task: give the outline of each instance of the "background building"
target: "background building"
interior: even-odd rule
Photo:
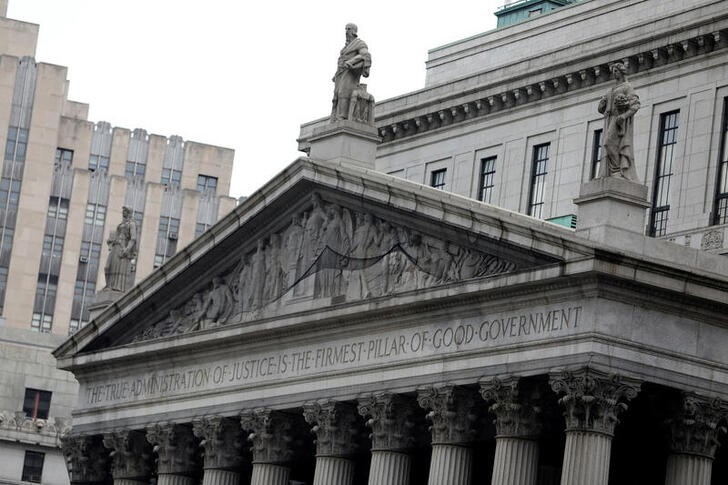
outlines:
[[[87,120],[88,106],[67,99],[68,84],[66,67],[38,62],[34,58],[39,26],[6,18],[7,2],[1,2],[0,17],[0,146],[5,147],[0,184],[0,393],[0,483],[18,483],[22,480],[49,483],[68,483],[65,467],[59,451],[57,436],[70,426],[70,411],[76,396],[77,384],[70,374],[56,370],[50,351],[89,321],[89,304],[104,285],[103,269],[107,253],[106,238],[121,220],[122,206],[131,207],[138,227],[138,254],[135,264],[135,281],[142,279],[234,207],[237,200],[228,197],[233,159],[233,150],[148,133],[142,129],[113,128],[106,122],[93,123]]]

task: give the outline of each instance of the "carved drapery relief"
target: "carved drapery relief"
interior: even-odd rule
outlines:
[[[258,240],[255,249],[243,255],[236,266],[229,271],[214,277],[211,283],[174,309],[163,319],[134,335],[131,341],[141,341],[252,320],[268,309],[303,298],[330,298],[332,303],[367,299],[517,270],[517,265],[498,256],[438,239],[376,217],[371,213],[360,212],[324,201],[318,193],[313,193],[308,209],[293,216],[289,225],[280,231]]]
[[[92,436],[72,436],[68,435],[61,438],[61,445],[70,479],[72,483],[93,483],[102,482],[106,480],[108,476],[109,456],[109,451],[103,446],[101,437],[96,435]]]
[[[436,387],[430,387],[419,390],[417,398],[419,404],[423,409],[428,410],[427,419],[432,422],[430,429],[432,436],[432,444],[465,444],[470,442],[474,439],[476,432],[475,423],[479,417],[475,406],[476,401],[474,393],[468,389],[458,387],[451,385]]]
[[[261,408],[253,410],[246,410],[240,413],[242,429],[250,432],[247,439],[252,443],[253,462],[283,465],[289,462],[293,458],[295,450],[299,448],[294,442],[297,429],[292,416],[282,412]]]
[[[711,399],[686,392],[682,397],[682,406],[676,417],[668,422],[671,434],[671,449],[673,453],[699,455],[713,460],[719,444],[719,435],[727,430],[719,424],[722,419],[728,418],[728,405],[717,398]]]
[[[492,403],[487,410],[496,417],[494,421],[498,437],[536,438],[540,431],[540,424],[538,418],[541,411],[539,404],[539,397],[534,391],[525,386],[520,378],[515,376],[509,376],[501,378],[495,378],[481,382],[481,394],[484,400]]]
[[[203,449],[204,469],[236,469],[242,464],[242,431],[238,423],[230,419],[218,416],[207,416],[193,420],[193,434],[200,439],[200,445]]]
[[[566,422],[566,431],[581,430],[606,434],[612,436],[620,413],[628,408],[627,401],[636,397],[640,389],[640,382],[614,374],[609,374],[589,368],[585,368],[575,371],[564,371],[551,374],[550,383],[553,390],[558,394],[564,394],[558,401],[564,409],[564,415]]]
[[[415,425],[415,408],[412,402],[400,395],[385,393],[368,396],[360,399],[358,403],[359,414],[364,417],[370,417],[365,424],[371,429],[372,451],[405,451],[412,448],[415,443],[414,429]]]
[[[148,427],[146,438],[154,446],[153,450],[157,455],[157,472],[161,474],[168,474],[189,475],[194,473],[196,465],[197,446],[190,426],[171,423],[158,423]]]
[[[316,436],[316,456],[345,457],[351,455],[357,451],[360,434],[359,419],[355,406],[348,403],[328,401],[303,404],[303,412],[306,422],[313,426],[312,431]]]
[[[146,441],[144,432],[135,430],[123,429],[104,434],[103,439],[103,445],[110,450],[112,476],[116,479],[149,479],[152,469],[152,450],[150,444]]]

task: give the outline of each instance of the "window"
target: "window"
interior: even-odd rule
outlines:
[[[593,132],[593,139],[591,167],[591,179],[596,178],[599,174],[601,166],[600,163],[602,156],[602,148],[601,144],[603,129],[598,129]]]
[[[496,158],[495,156],[481,159],[481,166],[479,188],[480,186],[478,198],[481,202],[491,203],[492,193],[494,185],[495,166]]]
[[[73,159],[73,154],[74,154],[73,150],[65,149],[60,147],[56,149],[55,160],[56,165],[64,163],[67,164],[71,164]]]
[[[728,224],[728,98],[724,98],[722,134],[718,168],[717,173],[716,192],[713,211],[713,224]]]
[[[54,196],[50,196],[48,213],[47,214],[48,218],[52,219],[67,220],[68,216],[69,200],[65,198],[61,198]]]
[[[27,388],[26,387],[24,401],[23,410],[28,418],[35,419],[48,419],[49,412],[52,393],[49,391]]]
[[[217,184],[218,180],[217,177],[208,176],[199,174],[197,181],[197,190],[200,192],[205,192],[216,193]]]
[[[538,15],[540,15],[542,12],[542,8],[539,8],[535,9],[529,10],[528,15],[528,17],[532,17]]]
[[[5,159],[6,160],[24,161],[25,159],[28,137],[28,131],[27,129],[10,126],[8,129],[8,135],[6,144]]]
[[[97,171],[107,172],[109,167],[109,157],[101,155],[91,154],[89,158],[89,170],[93,171]]]
[[[21,480],[24,481],[36,483],[41,483],[42,474],[44,462],[44,453],[26,450]]]
[[[431,176],[430,183],[431,187],[442,190],[444,190],[446,182],[446,169],[436,170],[431,172]]]
[[[80,326],[80,321],[77,319],[71,319],[69,322],[69,330],[68,332],[69,336],[75,334],[78,330]]]
[[[673,174],[673,167],[677,137],[679,111],[661,114],[657,158],[655,172],[655,179],[649,231],[650,236],[657,237],[665,235],[667,231],[667,224],[670,207],[669,202],[670,181]]]
[[[162,216],[160,220],[157,243],[154,261],[154,267],[158,267],[165,263],[168,258],[175,254],[178,240],[180,223],[180,219],[172,217]]]
[[[105,218],[106,207],[102,205],[90,203],[87,206],[84,221],[85,224],[90,225],[94,225],[103,227]]]
[[[533,153],[531,184],[529,195],[528,214],[537,218],[543,218],[543,213],[545,180],[547,173],[547,164],[549,157],[550,144],[545,144],[534,146]]]
[[[146,165],[143,163],[130,161],[126,161],[126,167],[125,174],[127,178],[138,178],[143,179],[145,174]]]
[[[162,172],[161,183],[165,185],[174,185],[179,186],[181,181],[181,174],[182,174],[181,170],[163,168]]]
[[[197,222],[195,228],[195,238],[196,238],[203,234],[210,226],[211,225],[203,223]]]

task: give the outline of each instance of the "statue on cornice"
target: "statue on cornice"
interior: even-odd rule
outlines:
[[[132,261],[136,256],[136,247],[137,229],[136,224],[132,217],[132,213],[131,209],[127,207],[123,207],[122,212],[122,221],[117,227],[115,231],[111,233],[107,242],[109,248],[109,252],[104,270],[105,273],[106,285],[105,289],[124,292],[128,289],[129,277],[131,273]]]
[[[373,104],[373,97],[366,92],[366,85],[360,85],[361,76],[368,77],[371,65],[371,57],[366,43],[357,36],[358,27],[350,22],[345,28],[346,36],[346,43],[339,55],[337,70],[332,80],[335,84],[331,121],[336,121],[346,119],[354,119],[366,123],[371,116],[371,108]],[[366,103],[368,107],[363,107],[360,103]],[[368,120],[360,120],[364,115]]]
[[[601,98],[597,110],[604,115],[604,127],[602,139],[603,153],[598,177],[606,177],[615,176],[625,178],[639,183],[637,174],[634,166],[633,127],[633,117],[640,107],[639,98],[625,76],[626,68],[624,64],[618,61],[610,66],[610,72],[616,83],[605,96]]]

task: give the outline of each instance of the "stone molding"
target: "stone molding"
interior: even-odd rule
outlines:
[[[61,447],[68,471],[71,483],[75,484],[82,483],[92,483],[103,482],[108,478],[109,458],[109,454],[107,449],[103,445],[101,436],[97,435],[68,435],[61,438]]]
[[[430,428],[432,436],[432,445],[443,444],[452,444],[457,445],[470,443],[476,434],[475,425],[478,416],[475,410],[476,399],[474,393],[468,389],[451,385],[444,385],[436,387],[429,387],[418,390],[417,401],[422,408],[429,411],[426,418],[433,423]]]
[[[415,443],[414,433],[415,421],[414,417],[415,413],[414,403],[400,395],[388,393],[380,393],[360,398],[358,404],[358,411],[361,416],[370,418],[365,423],[371,429],[372,451],[405,451],[412,448]]]
[[[204,469],[221,469],[225,470],[236,469],[242,464],[242,450],[243,446],[242,431],[238,423],[231,419],[219,416],[206,416],[193,420],[193,432],[195,436],[201,439],[200,445],[203,449]]]
[[[605,434],[611,437],[618,422],[618,415],[629,407],[626,402],[636,397],[640,389],[641,381],[634,379],[623,377],[617,374],[610,374],[587,367],[576,370],[565,370],[550,373],[550,383],[553,390],[558,394],[564,394],[558,401],[563,406],[566,425],[566,431],[580,431]]]
[[[197,447],[191,426],[172,423],[158,423],[147,427],[146,437],[149,443],[153,445],[153,450],[157,455],[157,471],[161,474],[171,474],[188,475],[194,473],[196,459]]]
[[[540,409],[538,396],[533,392],[527,397],[522,379],[517,376],[505,376],[480,381],[480,394],[486,402],[492,402],[488,409],[491,414],[495,415],[494,423],[496,427],[497,438],[509,437],[513,438],[536,439],[540,432],[541,426],[539,419]]]
[[[253,463],[260,463],[280,465],[285,465],[293,459],[294,453],[295,426],[292,416],[282,412],[262,408],[251,410],[245,410],[240,413],[240,419],[242,430],[251,432],[246,439],[252,443]]]
[[[681,409],[677,412],[675,417],[668,422],[670,433],[670,447],[672,452],[678,454],[687,454],[701,456],[711,460],[715,458],[715,454],[719,445],[719,434],[726,432],[726,428],[719,425],[722,419],[728,418],[728,404],[718,398],[710,398],[691,393],[683,393],[681,403]]]
[[[146,440],[144,432],[138,430],[120,429],[103,435],[103,445],[110,450],[112,476],[115,480],[120,479],[146,479],[151,476],[152,468],[152,450],[150,445]]]
[[[348,457],[357,451],[360,432],[358,424],[359,419],[356,408],[353,404],[333,401],[321,401],[304,404],[303,412],[306,422],[313,426],[312,431],[316,436],[316,457]]]

